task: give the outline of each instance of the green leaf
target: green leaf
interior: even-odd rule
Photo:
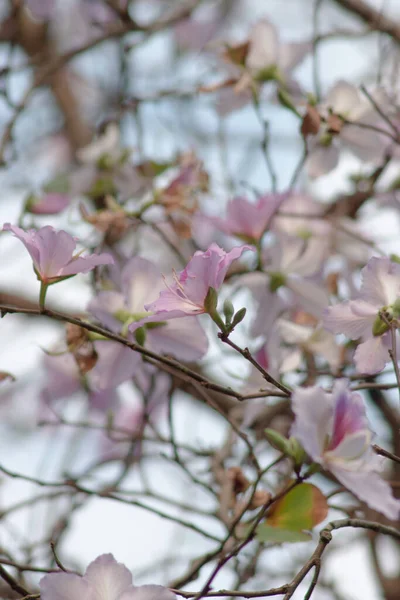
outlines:
[[[281,543],[288,542],[294,543],[297,542],[303,542],[310,541],[311,535],[307,533],[282,529],[268,525],[267,523],[263,523],[257,528],[256,535],[257,540],[261,542]]]
[[[283,497],[274,504],[267,517],[266,522],[269,526],[292,531],[309,531],[316,525],[326,518],[328,511],[328,505],[325,497],[317,487],[309,483],[302,483],[292,489]]]
[[[316,525],[326,518],[328,511],[328,505],[325,497],[317,487],[308,483],[302,483],[292,489],[282,498],[275,503],[269,512],[266,521],[258,526],[256,533],[256,538],[262,542],[281,543],[288,542],[292,543],[310,541],[310,536],[309,531]]]

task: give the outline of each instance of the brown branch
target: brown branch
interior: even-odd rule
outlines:
[[[394,21],[362,0],[333,0],[338,4],[348,11],[352,13],[368,25],[371,30],[384,33],[390,36],[396,43],[400,43],[400,23]]]

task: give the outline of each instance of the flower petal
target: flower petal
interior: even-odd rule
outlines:
[[[144,586],[133,587],[133,589],[123,593],[119,600],[176,600],[175,594],[168,589],[162,586],[158,585],[142,585]]]
[[[96,600],[118,600],[123,593],[132,588],[132,575],[125,565],[117,562],[112,554],[102,554],[88,566],[83,579],[89,583],[93,591]]]
[[[331,394],[327,394],[322,388],[316,386],[307,388],[296,388],[292,396],[292,408],[296,418],[291,433],[303,446],[306,452],[317,462],[321,462],[324,449],[325,440],[331,431],[333,412],[333,398]]]
[[[372,336],[372,327],[377,314],[376,309],[372,308],[375,312],[365,310],[365,303],[361,306],[361,301],[357,300],[339,304],[326,308],[323,314],[323,326],[334,334],[344,333],[348,337],[353,340],[363,337]],[[353,308],[357,309],[354,312]]]
[[[400,265],[394,263],[388,258],[381,258],[373,257],[362,270],[361,274],[362,278],[361,295],[366,301],[379,307],[387,306],[394,303],[400,296]]]
[[[107,341],[95,341],[95,349],[98,354],[98,358],[95,366],[89,373],[89,379],[92,386],[99,390],[104,390],[116,387],[133,376],[141,363],[141,357],[139,353],[133,351],[128,347],[117,342]]]
[[[70,600],[74,599],[85,600],[96,600],[90,585],[85,579],[75,574],[69,573],[51,573],[44,576],[39,583],[41,600]]]
[[[164,325],[146,330],[146,337],[149,348],[156,352],[166,354],[170,354],[180,360],[187,361],[185,362],[199,360],[208,351],[208,339],[197,318],[183,317],[185,318],[170,320]]]
[[[390,361],[390,357],[388,351],[390,347],[390,332],[380,336],[373,337],[359,344],[354,355],[354,359],[357,370],[359,373],[368,374],[375,374],[381,372],[384,368],[386,364]]]
[[[378,473],[367,471],[351,471],[335,466],[329,466],[330,470],[340,482],[360,500],[364,502],[371,508],[383,514],[388,518],[392,520],[398,520],[400,516],[400,501],[393,497],[391,486]]]

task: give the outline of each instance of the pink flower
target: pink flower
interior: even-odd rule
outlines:
[[[145,302],[151,300],[157,296],[157,292],[163,287],[162,275],[153,263],[141,257],[133,257],[124,266],[116,278],[119,282],[120,291],[105,291],[100,293],[90,302],[88,309],[99,321],[113,332],[127,334],[127,324],[143,320]],[[159,318],[157,324],[146,329],[144,345],[153,351],[159,353],[172,355],[181,360],[190,361],[198,360],[205,354],[208,348],[208,339],[198,319],[187,317],[174,321],[164,322]],[[126,376],[122,381],[130,377],[132,373],[134,359],[133,354],[139,357],[138,353],[133,353],[130,349],[119,344],[107,341],[101,343],[109,347],[109,361],[114,348],[116,364],[120,365],[117,371],[123,376],[123,365],[126,365]],[[107,381],[106,373],[109,369],[98,362],[94,371],[100,375],[101,380]]]
[[[361,271],[362,282],[359,298],[327,308],[323,319],[325,328],[334,333],[344,333],[351,339],[355,340],[361,337],[362,341],[358,346],[354,356],[356,366],[359,373],[374,374],[382,371],[385,365],[390,359],[388,351],[391,346],[391,334],[388,324],[381,318],[380,313],[385,313],[387,320],[392,321],[400,316],[399,300],[400,296],[400,265],[392,262],[387,258],[379,258],[373,257]]]
[[[400,501],[393,498],[391,487],[379,474],[382,462],[371,448],[372,433],[369,427],[365,412],[365,408],[361,395],[350,391],[346,380],[340,380],[335,383],[332,393],[327,393],[321,387],[297,388],[292,395],[292,407],[295,414],[295,420],[291,434],[297,438],[311,458],[328,470],[350,491],[359,499],[375,510],[394,520],[398,519],[400,514]]]
[[[42,600],[90,600],[175,600],[175,595],[167,588],[157,585],[133,586],[131,572],[122,564],[117,562],[112,554],[103,554],[91,563],[83,576],[64,572],[47,574],[40,581],[40,595]]]
[[[373,129],[377,127],[384,131],[380,117],[374,110],[369,100],[359,92],[355,86],[341,79],[331,88],[326,97],[325,102],[318,107],[321,115],[325,118],[326,122],[316,136],[309,140],[307,166],[310,177],[317,177],[327,174],[337,166],[340,156],[340,150],[343,145],[363,161],[381,161],[386,147],[384,132],[381,136]],[[329,126],[329,119],[331,115],[339,117],[339,126],[337,131]]]
[[[77,243],[72,236],[63,230],[57,232],[52,226],[46,226],[38,230],[31,229],[27,231],[7,223],[3,226],[3,230],[12,231],[16,237],[22,241],[32,258],[34,269],[39,280],[44,284],[48,285],[80,273],[87,273],[98,265],[113,264],[113,258],[108,254],[104,253],[99,255],[95,254],[85,257],[80,256],[79,254],[73,255]]]
[[[43,402],[48,404],[64,398],[69,398],[74,394],[81,392],[87,394],[88,401],[91,408],[104,412],[114,408],[118,405],[119,399],[116,387],[120,382],[114,385],[114,380],[117,379],[119,371],[113,373],[113,379],[109,378],[108,382],[108,386],[96,386],[96,380],[94,375],[97,365],[85,375],[81,374],[75,359],[71,353],[65,351],[65,353],[53,355],[45,355],[44,359],[45,377],[45,384],[42,390],[41,395]],[[98,363],[103,366],[108,356],[104,356],[103,347],[106,342],[95,341],[94,345],[98,356]],[[130,352],[130,363],[135,365],[135,359],[136,353]],[[103,381],[105,381],[111,366],[107,364],[108,370],[103,372]]]
[[[69,204],[71,200],[70,194],[60,193],[45,193],[41,198],[33,197],[29,198],[26,204],[26,210],[31,213],[36,214],[51,215],[58,214],[64,210]]]
[[[256,241],[260,240],[263,234],[268,228],[273,217],[279,208],[281,203],[287,196],[287,194],[268,194],[258,198],[257,202],[251,202],[244,198],[240,197],[232,199],[228,204],[227,209],[227,217],[224,219],[217,217],[212,219],[213,223],[220,229],[226,233],[240,238],[246,241]]]
[[[205,301],[209,289],[219,290],[229,267],[233,261],[240,257],[245,250],[255,250],[250,246],[235,247],[227,253],[213,242],[206,252],[197,251],[189,262],[185,269],[179,274],[174,273],[174,283],[165,290],[161,291],[158,299],[151,303],[144,306],[146,310],[156,313],[152,316],[146,317],[138,322],[131,325],[130,329],[133,331],[145,323],[156,322],[187,316],[195,316],[206,312]]]

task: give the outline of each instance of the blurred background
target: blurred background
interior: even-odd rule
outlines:
[[[397,103],[399,91],[400,4],[397,0],[341,1],[331,0],[0,0],[0,221],[37,227],[48,223],[76,234],[87,248],[97,249],[105,229],[82,219],[82,204],[90,214],[105,207],[105,198],[111,195],[137,212],[157,188],[165,188],[184,165],[195,164],[204,176],[195,200],[207,215],[222,215],[227,201],[235,195],[251,195],[294,188],[326,204],[355,190],[355,180],[371,167],[344,148],[337,167],[326,175],[312,179],[304,166],[304,146],[297,116],[278,98],[274,82],[264,84],[256,106],[248,89],[232,91],[231,79],[237,77],[237,66],[227,58],[227,50],[247,41],[253,24],[265,18],[276,28],[276,52],[282,56],[293,42],[302,58],[291,72],[293,94],[322,100],[338,79],[367,87],[382,86]],[[45,501],[12,511],[0,520],[0,550],[2,557],[26,564],[49,564],[48,535],[60,530],[62,555],[70,566],[82,569],[101,552],[111,552],[132,570],[136,584],[176,582],[193,559],[213,548],[213,541],[155,512],[168,512],[216,535],[222,534],[208,517],[214,509],[212,499],[165,458],[163,444],[150,444],[144,462],[125,479],[126,488],[143,490],[134,497],[139,504],[146,496],[146,481],[150,481],[154,496],[145,500],[150,509],[97,498]],[[44,352],[55,348],[63,332],[62,325],[43,319],[9,315],[0,321],[0,370],[14,374],[16,382],[3,382],[0,399],[0,462],[5,468],[50,482],[89,468],[104,450],[105,441],[96,430],[36,426],[38,420],[48,422],[53,417],[40,402],[48,381]],[[315,594],[316,599],[377,600],[383,597],[367,541],[357,534],[344,532],[326,554],[323,585]],[[173,414],[175,435],[179,443],[213,452],[223,444],[227,433],[226,421],[181,391]],[[39,286],[24,248],[13,237],[0,234],[0,304],[36,306]],[[266,555],[263,573],[252,580],[253,590],[280,584],[313,550],[312,544],[282,545]],[[163,273],[179,267],[170,232],[153,229],[158,215],[141,230],[140,238],[133,229],[126,246],[156,261]],[[399,252],[397,214],[392,205],[375,202],[364,207],[359,221],[366,235],[373,236],[384,252]],[[79,276],[51,289],[47,300],[52,307],[73,314],[83,314],[93,293],[93,279]],[[190,209],[177,221],[168,223],[190,257],[193,249],[206,247],[215,237],[226,247],[226,239],[198,222],[186,232]],[[0,511],[41,493],[40,486],[0,474]],[[398,575],[398,552],[390,540],[382,540],[383,571],[388,577]],[[86,421],[88,415],[82,407],[83,391],[75,390],[63,413],[66,419]],[[64,203],[65,211],[54,214],[27,211],[27,203],[50,198]],[[392,36],[373,26],[359,6],[366,6],[396,27]],[[125,383],[119,391],[134,413],[140,403],[138,395]],[[213,583],[216,589],[234,586],[234,573],[222,572]],[[228,382],[237,363],[228,355],[222,364]],[[166,409],[157,422],[159,435],[169,433]],[[97,472],[98,482],[114,477],[112,464]],[[206,567],[198,579],[183,588],[198,590],[209,572]],[[399,173],[394,163],[381,181],[382,188]],[[193,457],[196,471],[208,470],[208,462]],[[207,358],[211,366],[219,357],[216,347]],[[157,492],[170,498],[169,507],[157,499]],[[184,509],[190,498],[198,513]],[[98,159],[106,155],[111,163],[100,165]],[[300,587],[295,598],[302,598],[305,590]],[[33,573],[29,581],[37,582],[40,575]]]

